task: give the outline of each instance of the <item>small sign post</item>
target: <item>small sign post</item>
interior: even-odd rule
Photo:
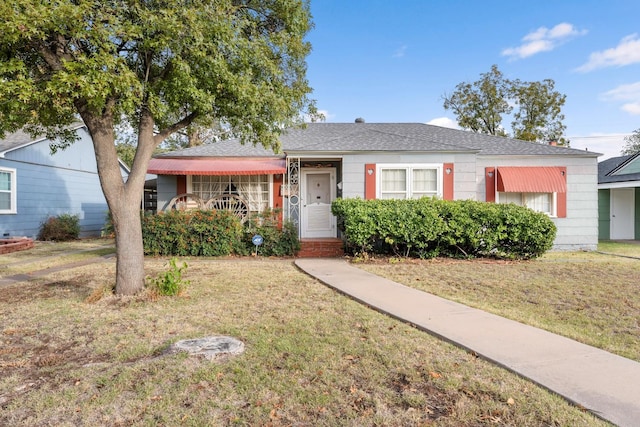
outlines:
[[[257,234],[252,237],[252,242],[255,246],[255,256],[257,256],[258,251],[258,247],[262,244],[264,240],[262,236],[258,234]]]

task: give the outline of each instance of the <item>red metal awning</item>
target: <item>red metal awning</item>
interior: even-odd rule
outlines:
[[[562,167],[498,167],[497,178],[497,190],[500,192],[516,192],[539,193],[566,193],[566,168]]]
[[[151,174],[166,175],[254,175],[277,174],[284,174],[286,170],[286,163],[285,159],[273,158],[261,158],[259,159],[243,158],[154,158],[150,162],[149,167],[147,172]]]

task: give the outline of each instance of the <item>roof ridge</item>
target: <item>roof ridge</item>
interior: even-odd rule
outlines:
[[[626,159],[615,167],[604,176],[608,176],[613,175],[622,169],[630,163],[640,156],[640,151],[631,155]]]

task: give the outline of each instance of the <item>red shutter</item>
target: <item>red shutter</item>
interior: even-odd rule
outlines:
[[[567,192],[557,192],[557,211],[556,213],[558,218],[566,218],[567,214]],[[565,189],[566,185],[567,176],[566,167],[559,167],[562,175],[565,181]]]
[[[486,202],[495,202],[496,196],[496,167],[485,167],[485,190],[486,196],[485,198]]]
[[[365,199],[367,200],[376,199],[376,164],[365,164]]]
[[[454,200],[454,163],[444,163],[443,168],[443,200]]]
[[[282,228],[283,217],[283,213],[282,209],[283,205],[283,197],[281,194],[280,189],[284,181],[284,175],[280,174],[273,175],[272,198],[273,209],[277,212],[278,224],[278,229]]]

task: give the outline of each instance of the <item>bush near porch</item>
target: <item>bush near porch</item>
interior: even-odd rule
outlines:
[[[224,210],[176,210],[142,216],[143,242],[145,254],[156,256],[213,256],[248,255],[256,250],[251,238],[256,234],[263,235],[264,241],[257,253],[264,256],[284,256],[293,255],[300,247],[296,229],[293,225],[287,222],[279,224],[277,212],[269,210],[250,218],[243,224],[232,212]]]
[[[438,256],[451,257],[488,257],[512,259],[528,259],[540,256],[552,247],[556,234],[556,226],[547,215],[527,208],[510,204],[496,204],[466,200],[451,201],[428,198],[405,200],[365,200],[357,199],[336,199],[332,205],[332,213],[338,218],[338,225],[346,241],[346,248],[353,253],[372,253],[429,258]]]

